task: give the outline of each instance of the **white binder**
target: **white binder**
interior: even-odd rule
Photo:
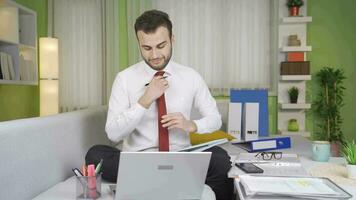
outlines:
[[[257,140],[258,139],[259,131],[259,126],[258,128],[259,122],[259,103],[245,103],[243,108],[242,127],[242,139],[245,141]]]
[[[241,103],[231,102],[229,104],[228,123],[228,133],[235,137],[236,139],[234,140],[238,141],[241,141],[241,129],[242,111],[242,105]]]

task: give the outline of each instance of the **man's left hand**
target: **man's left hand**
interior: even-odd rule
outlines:
[[[170,113],[166,115],[161,116],[163,117],[162,118],[161,122],[163,127],[167,127],[169,129],[178,128],[183,130],[187,132],[196,132],[197,130],[196,124],[192,121],[184,119],[186,118],[180,113]]]

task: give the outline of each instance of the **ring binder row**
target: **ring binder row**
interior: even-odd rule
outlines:
[[[231,142],[232,144],[248,151],[249,152],[257,152],[262,151],[273,150],[289,148],[291,147],[291,141],[290,137],[275,137],[273,138],[267,138],[250,141],[233,141]]]

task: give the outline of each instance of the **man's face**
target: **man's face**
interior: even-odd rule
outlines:
[[[169,32],[166,27],[160,26],[162,27],[158,27],[154,33],[149,33],[147,34],[142,31],[137,31],[137,36],[141,54],[144,60],[152,69],[157,70],[161,70],[165,68],[169,61],[171,57],[172,53],[172,49],[173,35],[171,40],[169,36]]]

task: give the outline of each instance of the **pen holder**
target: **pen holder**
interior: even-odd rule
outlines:
[[[80,177],[76,176],[76,199],[79,200],[96,199],[100,197],[101,193],[101,174],[99,174],[95,176],[82,176]]]

